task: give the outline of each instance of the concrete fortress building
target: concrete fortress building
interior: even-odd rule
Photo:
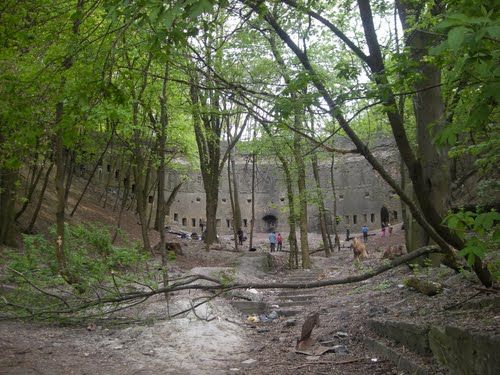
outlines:
[[[374,170],[363,157],[357,154],[336,155],[334,169],[334,179],[336,187],[338,231],[349,229],[353,232],[359,232],[362,225],[367,224],[370,230],[381,228],[381,222],[402,222],[401,205],[399,198]],[[255,214],[255,232],[268,232],[274,230],[284,232],[288,231],[288,203],[283,174],[279,165],[268,161],[259,160],[256,169]],[[201,174],[197,172],[182,186],[172,205],[166,222],[178,226],[187,231],[200,232],[200,224],[206,223],[205,212],[205,194]],[[236,165],[243,230],[247,233],[250,229],[252,198],[251,186],[252,176],[252,167],[250,158],[241,157],[236,160]],[[217,233],[228,234],[232,233],[232,212],[226,172],[221,174],[217,219]],[[395,179],[399,181],[399,155],[393,143],[384,138],[371,145],[373,152]],[[329,228],[332,232],[333,206],[333,194],[331,186],[331,162],[326,160],[320,163],[320,177],[327,213]],[[310,165],[305,165],[308,173],[307,184],[311,199],[308,205],[308,231],[319,232],[320,228],[318,215],[319,211],[314,202],[316,187],[312,174]],[[167,196],[179,182],[180,177],[176,172],[172,171],[167,174],[166,189]],[[353,145],[345,139],[339,139],[336,143],[337,148],[353,149]]]
[[[335,155],[334,176],[337,200],[337,216],[339,234],[345,233],[346,228],[353,232],[359,232],[362,225],[367,224],[370,230],[379,229],[382,222],[402,222],[400,199],[361,155],[351,154]],[[272,230],[288,232],[288,204],[284,178],[278,162],[259,159],[256,168],[255,213],[255,232],[268,232]],[[205,195],[201,172],[191,174],[189,179],[183,183],[173,202],[166,220],[166,225],[175,225],[186,231],[201,233],[201,224],[206,224],[205,211]],[[131,201],[135,186],[132,176],[124,176],[126,168],[124,161],[116,158],[109,160],[99,167],[96,180],[112,194],[123,194],[125,184],[129,185],[129,207],[133,206]],[[252,176],[252,166],[250,157],[241,156],[236,159],[236,166],[243,231],[250,231],[252,198],[251,186]],[[374,137],[375,141],[370,141],[370,147],[375,156],[395,179],[399,181],[399,154],[393,142],[386,137]],[[226,170],[221,173],[217,219],[217,233],[222,234],[232,234],[232,211]],[[332,233],[333,211],[333,193],[331,185],[331,160],[320,160],[320,179],[327,212],[328,227]],[[313,232],[320,232],[319,211],[314,202],[316,198],[316,185],[312,175],[312,168],[306,159],[306,164],[308,195],[308,231]],[[176,185],[180,182],[181,176],[177,171],[168,171],[165,183],[165,195],[167,199]],[[148,217],[154,217],[156,210],[156,189],[152,189],[148,201]],[[343,149],[354,149],[353,143],[344,138],[336,138],[335,147]]]

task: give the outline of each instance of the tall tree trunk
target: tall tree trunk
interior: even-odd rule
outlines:
[[[103,191],[100,197],[99,201],[103,200],[103,208],[106,208],[106,206],[108,195],[108,189],[111,183],[112,175],[113,175],[113,171],[115,168],[116,159],[113,155],[113,144],[111,144],[109,163],[110,167],[109,173],[107,170],[107,165],[106,168],[107,176]]]
[[[71,188],[74,172],[74,167],[76,155],[76,151],[72,150],[74,151],[69,152],[69,163],[66,163],[65,173],[66,175],[66,182],[64,196],[65,201],[65,205],[66,207]]]
[[[308,241],[307,214],[307,196],[305,182],[306,177],[305,172],[305,166],[302,153],[300,136],[294,131],[293,140],[293,155],[297,169],[299,200],[299,222],[302,265],[303,268],[310,268],[310,258]],[[288,68],[283,59],[276,45],[274,37],[272,35],[269,40],[270,46],[277,63],[281,68],[280,72],[284,80],[288,84],[292,83],[288,72]],[[294,114],[294,125],[295,129],[302,129],[301,116],[298,105]],[[293,208],[293,189],[291,195],[288,189],[289,207]],[[289,238],[291,248],[295,235],[295,231],[290,230],[290,234],[293,238]],[[297,97],[296,93],[292,91],[291,96],[293,100]],[[296,224],[295,216],[291,226]],[[295,212],[295,207],[291,212]],[[293,218],[291,214],[289,218]]]
[[[216,228],[217,222],[216,218],[218,197],[218,183],[213,182],[205,188],[206,192],[206,229],[205,242],[207,246],[206,248],[208,251],[208,246],[213,243],[217,241],[217,233]]]
[[[72,217],[76,211],[88,188],[99,166],[102,165],[102,162],[107,151],[112,141],[114,134],[115,127],[113,126],[110,137],[104,149],[96,163],[87,181],[85,186],[80,195],[77,201],[70,214],[70,217]]]
[[[16,169],[0,169],[0,244],[4,244],[8,246],[16,246],[16,239],[15,216],[16,184],[18,180],[18,175],[19,171]]]
[[[150,207],[149,210],[148,219],[147,224],[148,222],[148,228],[152,227],[151,226],[151,224],[152,216],[154,211],[153,207],[153,203],[149,204],[149,198],[148,200],[148,206],[146,207]],[[154,202],[155,199],[157,194],[157,189],[158,184],[156,183],[152,185],[154,189],[155,186],[157,188],[152,192],[153,196],[152,202]]]
[[[233,238],[234,240],[235,250],[238,251],[238,237],[235,222],[235,205],[233,193],[231,169],[231,155],[232,153],[230,151],[229,155],[229,159],[227,164],[228,182],[228,186],[230,198],[231,207],[232,219]]]
[[[42,176],[45,164],[45,160],[42,165],[39,169],[34,167],[32,172],[33,174],[31,180],[29,184],[26,198],[20,210],[16,213],[15,218],[16,221],[24,212],[32,200],[32,198],[41,177]]]
[[[135,194],[137,205],[137,211],[141,227],[141,232],[143,243],[143,249],[146,251],[151,252],[146,213],[146,208],[144,180],[143,170],[144,166],[141,159],[136,157],[136,164],[133,168],[134,172],[135,190]]]
[[[30,188],[32,187],[35,182],[35,180],[39,175],[43,174],[43,171],[40,171],[44,169],[44,163],[40,168],[40,170],[39,170],[38,165],[40,154],[41,153],[36,152],[35,155],[34,159],[32,162],[32,167],[30,167],[28,175],[26,179],[25,192],[26,195],[29,195]],[[39,141],[37,138],[35,146],[35,150],[38,150],[39,146]],[[45,163],[46,159],[42,162]]]
[[[51,162],[45,174],[42,187],[40,192],[39,195],[37,203],[33,213],[29,224],[25,231],[25,232],[29,233],[33,233],[33,229],[42,205],[43,199],[48,183],[50,176],[50,174],[55,163]]]
[[[326,257],[331,257],[333,249],[332,248],[332,244],[330,236],[328,232],[326,217],[326,213],[320,179],[318,161],[317,155],[314,153],[312,157],[311,164],[312,162],[313,175],[315,180],[317,193],[319,216],[321,233]]]
[[[234,155],[230,151],[228,161],[228,177],[230,193],[231,204],[233,217],[233,230],[235,238],[235,248],[238,249],[238,240],[239,242],[238,234],[242,229],[242,221],[241,208],[239,198],[239,193],[238,176],[236,172],[236,165]]]
[[[123,196],[121,202],[119,213],[117,218],[116,229],[112,239],[112,243],[114,244],[115,242],[121,227],[121,223],[123,212],[125,209],[130,190],[130,173],[131,165],[132,161],[130,161],[129,167],[126,174],[126,181],[124,184],[124,189]]]
[[[206,200],[206,227],[205,238],[206,250],[208,251],[211,244],[217,241],[216,217],[218,204],[218,195],[220,174],[224,166],[224,161],[220,161],[220,148],[221,126],[222,121],[218,113],[218,97],[211,99],[211,109],[214,113],[210,115],[202,112],[202,104],[207,106],[206,99],[201,96],[197,81],[197,77],[191,77],[190,96],[192,104],[193,122],[200,160],[200,163]],[[200,103],[201,98],[205,103]]]
[[[294,148],[293,150],[295,162],[297,167],[297,171],[299,200],[299,220],[301,252],[302,267],[307,269],[311,267],[310,258],[308,239],[308,223],[307,200],[305,165],[302,153],[301,138],[297,133],[294,133]],[[295,124],[300,126],[298,117],[296,114]]]
[[[299,267],[298,252],[298,247],[296,235],[296,213],[295,200],[293,188],[293,181],[292,176],[289,165],[287,161],[284,157],[279,157],[284,171],[287,194],[289,213],[288,217],[289,231],[288,241],[290,249],[289,260],[289,267],[292,269],[296,269]]]
[[[419,69],[421,78],[414,84],[416,93],[413,98],[413,102],[417,128],[418,156],[422,166],[420,180],[420,184],[414,184],[414,192],[421,208],[425,213],[430,222],[447,241],[459,249],[463,247],[463,242],[455,235],[442,225],[442,219],[450,207],[451,191],[451,166],[449,160],[447,147],[438,148],[433,142],[435,135],[446,126],[446,116],[441,94],[441,72],[439,68],[425,59],[435,40],[435,36],[420,30],[412,30],[407,42],[411,51],[411,57]],[[422,10],[421,5],[399,0],[395,2],[405,31],[409,31],[408,14],[416,14]],[[491,286],[493,281],[488,269],[477,256],[473,267],[478,277],[485,286]],[[416,246],[429,241],[425,236],[419,236],[415,235],[411,246]],[[443,10],[438,1],[430,11],[432,15],[439,15]],[[422,232],[422,229],[415,226],[417,232]]]
[[[330,181],[332,189],[333,203],[333,215],[332,222],[334,237],[335,245],[340,253],[340,239],[338,234],[337,219],[337,203],[336,188],[334,172],[335,160],[335,155],[336,154],[332,153],[331,158],[330,177]]]
[[[56,168],[55,181],[57,203],[56,204],[56,250],[55,252],[58,271],[65,280],[70,284],[78,284],[78,279],[77,275],[71,274],[67,268],[67,261],[65,253],[65,217],[66,195],[64,180],[65,180],[65,173],[67,165],[67,151],[65,150],[63,137],[64,131],[62,121],[64,113],[64,101],[60,100],[56,105],[55,114],[55,164]],[[75,37],[79,35],[79,29],[82,19],[84,0],[78,0],[76,6],[76,12],[77,16],[73,21],[72,32]],[[62,65],[63,71],[67,71],[73,66],[74,60],[74,56],[70,55],[64,58]],[[64,91],[66,83],[66,77],[61,77],[61,92]]]
[[[280,37],[294,53],[300,61],[302,65],[310,74],[311,80],[327,104],[331,115],[339,124],[355,145],[358,150],[381,176],[397,193],[408,206],[417,221],[424,226],[427,232],[446,253],[452,265],[458,267],[451,244],[456,244],[460,247],[464,246],[447,229],[440,226],[439,216],[431,205],[427,204],[424,197],[419,190],[419,202],[424,212],[421,212],[412,200],[393,179],[349,125],[342,112],[330,94],[324,83],[311,64],[308,57],[280,26],[274,17],[254,5],[250,4],[253,9],[264,17]],[[371,67],[376,82],[383,90],[384,105],[387,109],[387,114],[397,145],[402,157],[409,169],[412,182],[418,187],[423,185],[420,172],[421,168],[419,162],[414,156],[398,111],[391,109],[397,105],[384,74],[384,68],[379,45],[376,41],[376,35],[371,14],[371,9],[365,10],[370,7],[366,0],[358,0],[363,23],[369,29],[365,34],[371,54],[369,58],[356,47],[350,47]],[[478,274],[482,282],[486,285],[491,285],[491,279],[488,281]]]
[[[152,252],[149,239],[147,214],[146,210],[148,190],[148,186],[146,185],[147,179],[144,173],[147,166],[143,148],[143,133],[139,121],[139,116],[140,104],[142,100],[144,92],[148,83],[148,74],[152,59],[152,53],[149,53],[145,66],[142,69],[142,74],[138,88],[131,86],[131,94],[133,98],[132,107],[132,122],[134,126],[133,140],[134,144],[134,160],[133,171],[135,186],[135,196],[137,204],[137,211],[141,227],[141,232],[144,250],[148,252]],[[126,52],[129,69],[133,67]]]
[[[170,215],[170,209],[174,201],[177,194],[182,186],[184,182],[185,181],[182,181],[176,185],[170,194],[165,204],[165,216],[168,215]]]
[[[152,203],[155,199],[154,195],[155,187],[157,187],[157,179],[151,183],[152,179],[153,165],[152,166],[153,159],[151,153],[148,153],[147,160],[146,170],[146,174],[144,182],[144,201],[146,205],[145,210],[149,217],[147,223],[150,228],[151,214],[153,210],[153,205],[149,203],[149,196],[153,195]]]
[[[65,252],[64,254],[65,236],[64,230],[65,222],[65,188],[64,184],[65,176],[66,152],[63,143],[62,134],[57,134],[55,140],[55,159],[56,173],[55,177],[56,199],[56,251],[55,253],[57,262],[58,272],[67,280],[67,270]],[[57,104],[56,113],[56,124],[60,124],[63,114],[63,103],[61,102]]]
[[[252,198],[251,211],[250,231],[249,240],[249,249],[250,251],[253,247],[253,238],[255,223],[255,193],[256,171],[256,155],[255,151],[253,151],[252,156],[252,171],[251,194]],[[256,137],[256,133],[254,129],[253,135],[253,139],[255,142]]]
[[[233,191],[234,209],[233,224],[237,232],[242,230],[242,219],[240,202],[239,195],[239,191],[238,176],[236,170],[236,164],[234,154],[230,159],[231,164],[232,168],[232,181]]]
[[[169,123],[167,94],[167,90],[170,70],[168,56],[165,64],[165,68],[161,95],[159,99],[160,103],[160,132],[158,149],[159,153],[160,164],[158,168],[158,189],[157,193],[158,199],[158,215],[157,219],[160,236],[160,249],[162,264],[162,274],[164,287],[168,286],[169,281],[168,270],[168,256],[166,248],[165,229],[165,187],[166,169],[165,162],[167,129]],[[164,296],[168,301],[168,293],[165,292]]]

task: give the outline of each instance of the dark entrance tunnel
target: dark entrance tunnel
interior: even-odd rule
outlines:
[[[388,209],[384,206],[381,208],[380,215],[381,219],[381,223],[389,223],[389,213]]]
[[[274,231],[277,225],[277,217],[271,214],[267,214],[261,219],[264,221],[265,225],[265,231],[268,232]]]

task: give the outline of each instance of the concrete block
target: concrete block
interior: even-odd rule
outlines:
[[[461,375],[495,375],[500,374],[500,335],[492,335],[473,333],[457,327],[445,326],[447,327],[432,327],[429,332],[429,341],[432,352],[437,361],[446,367],[450,369],[451,373]]]
[[[428,335],[429,327],[406,322],[373,319],[369,319],[367,322],[368,327],[374,332],[382,336],[393,340],[402,344],[409,349],[421,355],[430,355],[431,351],[429,345]]]

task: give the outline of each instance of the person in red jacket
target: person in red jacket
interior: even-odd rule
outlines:
[[[277,251],[282,251],[282,245],[283,239],[280,233],[278,233],[276,238],[277,240]]]

